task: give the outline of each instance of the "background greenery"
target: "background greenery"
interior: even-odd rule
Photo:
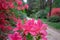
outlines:
[[[52,27],[57,28],[55,29],[60,29],[60,15],[59,17],[57,16],[53,16],[49,18],[47,18],[47,15],[50,11],[50,5],[52,10],[52,8],[60,8],[60,0],[53,0],[53,2],[48,0],[47,1],[46,3],[46,0],[27,0],[27,2],[29,6],[29,8],[26,13],[27,13],[27,16],[32,18],[44,20],[42,21],[45,22]]]

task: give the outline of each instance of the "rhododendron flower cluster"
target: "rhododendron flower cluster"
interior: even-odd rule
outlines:
[[[6,30],[10,30],[13,28],[10,26],[5,26],[8,25],[8,21],[5,19],[7,19],[7,15],[6,17],[5,13],[1,12],[0,15],[0,27],[1,31],[5,32]],[[11,29],[10,29],[10,28],[11,28]]]
[[[20,33],[16,32],[13,34],[8,34],[9,40],[22,40],[22,35],[21,37]]]
[[[0,36],[3,36],[1,37],[0,38],[0,39],[4,40],[3,39],[5,40],[6,39],[5,36],[6,34],[4,33],[7,33],[12,30],[12,26],[10,25],[9,24],[8,19],[7,21],[8,18],[4,12],[0,12]],[[3,38],[2,39],[2,37],[3,37]]]
[[[28,9],[28,5],[26,4],[27,5],[23,5],[23,4],[22,0],[0,0],[0,10],[7,10],[11,8],[12,10],[12,8],[16,8],[18,9],[18,6],[22,11],[23,7],[25,8],[23,9]],[[15,7],[15,4],[14,3],[18,4],[17,5],[17,7]]]
[[[47,35],[46,29],[47,30],[47,24],[44,24],[40,19],[36,21],[34,19],[31,19],[31,20],[26,20],[24,23],[22,23],[22,20],[19,19],[17,20],[17,23],[15,28],[13,30],[14,31],[14,34],[12,34],[13,35],[12,37],[10,35],[8,35],[9,36],[9,39],[14,39],[15,36],[14,36],[15,32],[20,32],[21,35],[23,40],[24,39],[24,35],[26,37],[26,35],[31,34],[33,37],[39,35],[41,37],[42,40],[47,40],[46,35]],[[20,39],[18,37],[20,37],[19,35],[18,37],[16,36],[17,38],[16,39]],[[14,37],[13,37],[14,36]]]

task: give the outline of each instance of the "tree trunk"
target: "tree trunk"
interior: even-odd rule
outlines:
[[[49,14],[49,19],[51,17],[51,13],[52,7],[52,0],[49,0],[50,3],[49,4],[50,9]]]

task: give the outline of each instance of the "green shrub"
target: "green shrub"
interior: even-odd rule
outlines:
[[[47,11],[43,10],[39,11],[36,13],[36,14],[38,18],[48,18],[46,17],[47,15]]]
[[[52,17],[48,18],[48,21],[53,22],[60,22],[60,17],[58,16],[50,16]]]

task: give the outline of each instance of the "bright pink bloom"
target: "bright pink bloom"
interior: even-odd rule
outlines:
[[[42,20],[38,19],[37,21],[37,25],[40,26],[40,29],[43,24]]]
[[[46,36],[47,34],[46,30],[41,30],[40,33],[42,38]]]
[[[42,21],[40,20],[36,21],[33,19],[29,20],[25,21],[25,22],[22,26],[22,24],[21,20],[18,20],[16,26],[17,27],[13,30],[15,31],[23,29],[24,33],[27,35],[29,33],[32,35],[36,35],[40,33],[44,34],[45,35],[46,35],[46,31],[43,31],[47,29],[47,25],[42,23]]]
[[[46,30],[48,27],[48,25],[46,24],[42,24],[41,29],[42,30]]]
[[[47,38],[45,38],[47,35],[47,30],[46,32],[48,25],[46,24],[42,24],[40,32],[42,39],[43,40],[47,40]]]
[[[16,32],[13,34],[8,34],[8,36],[9,40],[22,40],[22,35],[21,37],[20,33]]]
[[[40,31],[40,26],[38,26],[37,21],[36,23],[34,19],[30,20],[28,20],[24,25],[24,30],[25,34],[31,33],[29,34],[33,35],[37,35]]]
[[[16,28],[14,28],[14,32],[15,31],[21,30],[20,31],[22,30],[25,35],[29,34],[29,33],[34,36],[38,35],[39,33],[43,39],[44,38],[45,38],[47,34],[46,29],[47,29],[47,25],[45,24],[40,20],[36,21],[33,19],[29,20],[25,20],[25,23],[23,25],[22,22],[20,19],[17,21]]]

